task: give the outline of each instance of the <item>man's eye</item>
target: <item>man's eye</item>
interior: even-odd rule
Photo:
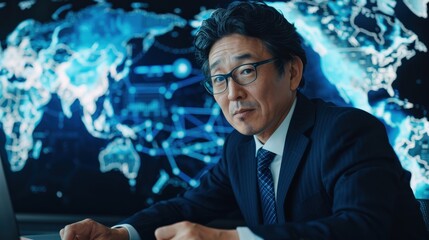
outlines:
[[[223,76],[214,76],[210,79],[212,79],[212,83],[215,84],[219,84],[225,81],[225,77]]]
[[[241,68],[239,74],[242,75],[246,75],[253,74],[255,70],[253,69],[255,68],[250,67],[246,67],[242,69]]]

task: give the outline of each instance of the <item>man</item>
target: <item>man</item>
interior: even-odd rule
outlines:
[[[232,3],[227,9],[219,9],[202,25],[195,39],[197,57],[207,78],[204,85],[220,106],[226,118],[235,129],[225,141],[222,158],[202,179],[199,187],[171,200],[160,202],[126,219],[123,224],[110,229],[89,219],[66,226],[60,232],[63,239],[128,239],[136,236],[142,239],[273,239],[428,239],[418,205],[409,186],[410,174],[403,170],[388,141],[384,126],[372,116],[360,110],[336,107],[319,100],[309,100],[297,90],[303,84],[302,75],[306,60],[300,39],[294,27],[275,9],[258,2]],[[211,228],[201,225],[232,212],[240,209],[247,226],[229,230]],[[260,148],[269,150],[263,154],[274,159],[259,157]]]

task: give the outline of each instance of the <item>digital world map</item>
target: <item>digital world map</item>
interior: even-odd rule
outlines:
[[[70,212],[103,213],[107,206],[120,202],[122,206],[113,212],[124,214],[172,196],[185,189],[198,186],[200,177],[219,160],[225,137],[232,129],[224,119],[219,108],[199,83],[203,77],[193,58],[192,38],[202,21],[208,17],[217,6],[228,2],[198,1],[163,5],[154,1],[139,2],[90,1],[78,5],[70,1],[29,1],[0,2],[0,15],[9,17],[11,25],[2,29],[0,55],[0,96],[1,156],[8,164],[14,186],[11,190],[18,202],[18,209],[25,211],[32,209],[23,199],[31,195],[37,196],[33,204],[50,202],[49,206],[42,206],[40,210],[58,212],[61,207],[67,206]],[[429,105],[429,78],[424,69],[429,67],[428,33],[410,29],[416,23],[404,21],[402,15],[427,23],[429,0],[415,1],[297,1],[266,2],[282,12],[288,20],[294,23],[304,40],[310,63],[306,70],[306,86],[302,91],[307,95],[362,109],[382,120],[388,130],[389,138],[404,168],[412,173],[411,185],[417,198],[429,198],[429,126],[427,109]],[[87,196],[85,201],[79,197],[83,194]]]

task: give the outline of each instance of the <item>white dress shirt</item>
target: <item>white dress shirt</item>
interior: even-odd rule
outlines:
[[[277,197],[277,189],[280,171],[286,137],[293,113],[295,108],[296,102],[296,97],[293,103],[289,112],[281,124],[270,137],[264,145],[254,135],[255,145],[256,145],[255,158],[257,152],[261,147],[267,150],[276,154],[271,164],[270,165],[270,169],[272,173],[275,193],[275,197]],[[264,240],[256,235],[247,227],[236,227],[240,240]],[[118,227],[122,227],[126,228],[129,234],[129,240],[141,240],[140,236],[134,228],[134,227],[128,224],[115,225],[114,228]]]

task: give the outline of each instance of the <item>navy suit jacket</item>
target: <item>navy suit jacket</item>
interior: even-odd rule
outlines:
[[[234,130],[225,141],[222,159],[202,179],[199,187],[188,191],[176,198],[158,203],[137,213],[124,221],[134,226],[143,239],[154,239],[154,231],[157,227],[185,220],[204,224],[214,219],[223,217],[232,211],[239,209],[248,227],[256,234],[266,239],[428,239],[418,204],[410,187],[410,173],[403,169],[388,140],[384,125],[371,115],[363,111],[352,108],[337,107],[319,100],[310,100],[298,93],[297,103],[286,138],[278,185],[276,202],[278,221],[277,225],[263,225],[258,194],[254,136],[245,136]]]

